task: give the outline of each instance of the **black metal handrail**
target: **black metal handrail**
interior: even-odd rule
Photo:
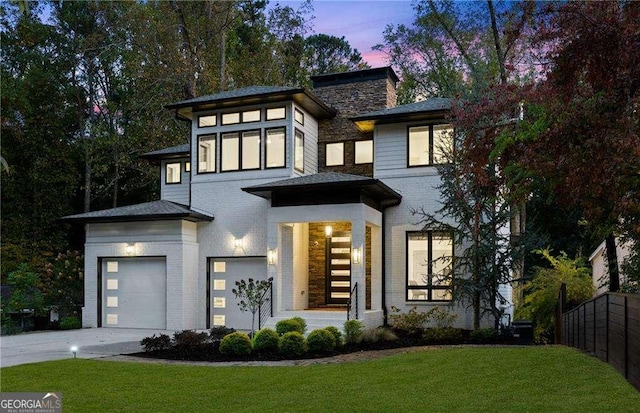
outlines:
[[[347,304],[347,320],[350,320],[352,307],[352,304],[355,304],[355,315],[354,319],[358,320],[358,299],[357,286],[357,282],[355,282],[353,287],[350,293],[350,295]]]
[[[267,290],[265,290],[261,298],[262,304],[258,309],[258,330],[261,329],[269,317],[273,316],[273,295],[272,282],[269,282],[269,286]],[[264,299],[264,298],[269,293],[269,298]]]

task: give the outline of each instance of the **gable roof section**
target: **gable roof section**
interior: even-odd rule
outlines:
[[[193,118],[193,112],[205,110],[223,109],[238,106],[279,102],[293,100],[318,119],[332,118],[337,112],[328,106],[312,93],[303,88],[299,88],[279,86],[250,86],[246,87],[198,97],[166,105],[166,108],[175,110],[178,117],[189,120]]]
[[[168,220],[181,219],[194,222],[203,221],[211,221],[214,219],[213,215],[197,212],[184,205],[165,200],[159,200],[150,202],[85,213],[67,216],[61,219],[68,222],[83,223],[124,222],[141,221]]]
[[[246,192],[270,200],[272,207],[283,206],[330,204],[359,203],[364,203],[378,210],[397,205],[401,202],[402,196],[377,179],[364,176],[331,172],[323,172],[249,187],[241,188]]]
[[[140,155],[140,159],[141,158],[147,159],[151,161],[158,161],[162,159],[183,158],[189,156],[190,152],[190,146],[187,142],[187,144],[180,145],[168,148],[166,148],[150,152]]]
[[[447,98],[432,98],[427,100],[380,110],[367,113],[350,118],[361,131],[369,132],[373,131],[373,127],[377,124],[426,120],[430,120],[444,117],[447,112],[451,109],[452,100]]]

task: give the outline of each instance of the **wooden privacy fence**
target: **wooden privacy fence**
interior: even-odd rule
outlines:
[[[562,343],[591,353],[600,359],[610,364],[623,375],[634,387],[640,391],[640,294],[605,293],[591,300],[584,302],[577,307],[562,314],[561,333]]]

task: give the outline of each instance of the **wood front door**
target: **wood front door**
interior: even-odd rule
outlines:
[[[326,304],[346,304],[349,298],[351,286],[351,231],[345,231],[343,232],[334,232],[332,236],[327,238],[326,245]]]

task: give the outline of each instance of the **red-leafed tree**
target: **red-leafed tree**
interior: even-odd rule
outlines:
[[[606,237],[611,291],[618,290],[618,273],[615,240],[619,236],[635,242],[636,248],[640,239],[640,119],[640,2],[568,2],[549,5],[540,17],[537,39],[539,47],[547,51],[547,68],[544,79],[533,85],[517,88],[502,87],[492,90],[485,99],[458,112],[458,123],[477,131],[484,128],[482,134],[469,134],[469,155],[465,161],[470,165],[488,155],[499,161],[513,195],[525,196],[536,186],[552,191],[559,202],[569,208],[579,208],[593,231]],[[506,121],[515,116],[518,102],[524,102],[525,119],[510,126]]]

